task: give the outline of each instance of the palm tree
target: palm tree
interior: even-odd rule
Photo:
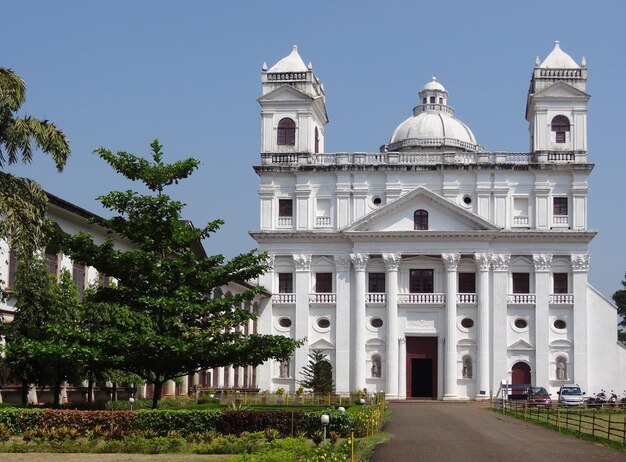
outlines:
[[[5,167],[19,162],[31,163],[34,148],[52,156],[58,171],[61,172],[71,151],[65,134],[51,122],[28,116],[20,117],[16,114],[24,103],[26,88],[24,81],[10,69],[0,67],[0,236],[10,242],[12,248],[19,252],[28,252],[40,247],[44,227],[47,198],[45,194],[37,184],[30,180],[18,177],[3,171]]]

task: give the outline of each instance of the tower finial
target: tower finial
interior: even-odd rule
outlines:
[[[555,43],[555,48],[560,48],[560,44],[559,40],[557,40],[553,43]]]
[[[265,62],[263,62],[262,69],[263,71],[267,71],[268,69],[267,63]]]
[[[541,62],[540,58],[538,57],[540,56],[536,56],[535,64],[536,66],[540,66]]]
[[[583,67],[587,67],[587,62],[585,57],[584,56],[582,57],[581,66]]]
[[[432,81],[437,81],[436,75],[435,77],[433,74],[432,79]]]
[[[295,52],[299,51],[298,50],[298,46],[297,45],[293,45],[292,51],[293,50]]]

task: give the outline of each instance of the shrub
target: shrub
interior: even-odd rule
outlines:
[[[30,429],[35,428],[39,423],[43,410],[38,409],[8,408],[0,409],[0,423],[4,424],[11,432],[13,434],[20,434],[24,431]]]
[[[354,424],[354,416],[345,412],[341,412],[334,410],[330,410],[326,412],[309,412],[305,414],[299,429],[309,436],[321,429],[321,414],[326,413],[329,415],[330,419],[327,431],[332,431],[337,433],[341,436],[346,437],[350,434],[350,431]]]
[[[45,409],[42,414],[39,424],[42,428],[49,429],[61,427],[73,428],[77,430],[80,436],[87,436],[89,431],[93,431],[99,429],[106,436],[112,438],[120,438],[127,434],[131,427],[133,420],[133,413],[124,411],[87,411],[71,410]]]
[[[221,414],[218,422],[217,431],[223,434],[240,434],[245,431],[250,432],[256,432],[263,431],[268,428],[276,429],[281,436],[291,436],[292,430],[297,431],[303,416],[303,412],[285,411],[268,411],[242,410],[240,411],[226,411]]]
[[[208,431],[215,431],[220,417],[220,410],[201,410],[197,411],[185,410],[142,410],[135,413],[133,428],[139,430],[153,429],[159,436],[165,436],[171,431],[177,431],[180,435],[185,436],[191,433],[196,433]]]
[[[190,443],[195,443],[210,444],[217,435],[212,431],[204,431],[202,432],[194,432],[190,433],[186,436],[186,440]]]
[[[240,439],[233,435],[228,435],[221,437],[216,437],[211,444],[198,445],[194,449],[194,453],[201,454],[240,454],[245,452],[245,446]]]
[[[5,442],[9,440],[11,438],[12,434],[11,430],[4,424],[0,423],[0,442]]]
[[[271,443],[274,440],[280,438],[280,432],[277,430],[273,428],[268,428],[264,430],[264,436],[267,441]]]

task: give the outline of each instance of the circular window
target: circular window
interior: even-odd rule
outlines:
[[[564,320],[558,319],[559,320],[555,320],[553,324],[554,328],[559,329],[561,330],[566,328],[566,323]]]
[[[465,205],[470,205],[472,203],[472,199],[471,196],[467,195],[465,195],[462,200]]]
[[[383,320],[380,318],[372,318],[370,322],[371,326],[375,328],[379,328],[383,326]]]
[[[284,328],[288,328],[291,327],[292,323],[291,319],[284,317],[279,320],[279,325]]]
[[[381,204],[382,203],[382,199],[379,197],[375,197],[372,199],[372,203],[377,206]]]
[[[326,329],[330,327],[330,320],[327,318],[319,318],[317,321],[317,325],[319,328]]]
[[[470,318],[464,318],[461,322],[461,326],[468,329],[474,326],[474,321]]]
[[[527,320],[522,318],[519,318],[515,320],[514,325],[519,329],[523,329],[527,328],[528,324]]]

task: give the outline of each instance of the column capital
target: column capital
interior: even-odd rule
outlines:
[[[492,254],[491,259],[492,257],[492,263],[494,271],[500,271],[500,272],[509,270],[509,266],[511,255],[509,254]]]
[[[445,253],[441,255],[444,265],[446,271],[456,271],[461,258],[461,253]]]
[[[306,272],[310,271],[311,265],[311,259],[312,259],[310,254],[293,254],[293,258],[295,266],[297,272]]]
[[[350,255],[351,259],[356,271],[365,271],[369,258],[369,254],[358,253],[360,254],[352,254]]]
[[[268,254],[266,261],[267,261],[267,264],[273,268],[274,266],[276,256],[273,254]]]
[[[404,337],[400,337],[399,336],[398,341],[400,345],[406,344],[407,340],[406,337],[402,336]]]
[[[351,261],[350,255],[346,254],[335,254],[334,257],[335,264],[338,271],[349,271],[350,267]]]
[[[573,272],[585,272],[589,271],[590,259],[590,253],[585,253],[583,254],[572,254],[570,257]]]
[[[534,268],[536,272],[546,272],[550,271],[552,259],[553,259],[553,254],[533,254],[533,258]]]
[[[388,271],[397,271],[399,267],[402,258],[400,254],[385,253],[382,256],[385,266]]]
[[[478,270],[481,271],[489,271],[492,261],[492,257],[490,254],[484,253],[475,253],[474,256],[475,262]]]

